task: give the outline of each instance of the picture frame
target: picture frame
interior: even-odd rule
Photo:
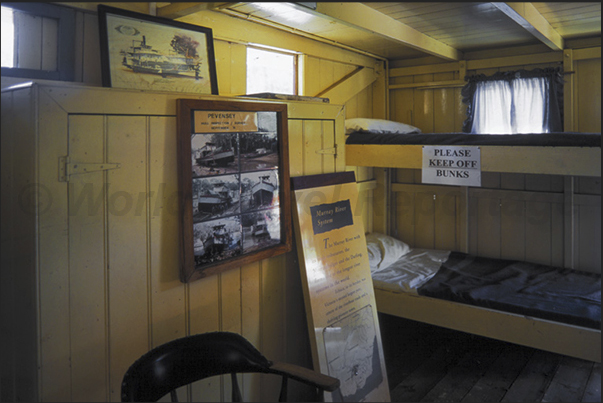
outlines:
[[[208,28],[98,4],[98,11],[101,53],[102,83],[104,87],[157,91],[164,91],[218,95],[218,90],[212,30]]]
[[[179,187],[181,192],[180,209],[182,232],[180,280],[186,283],[253,262],[276,256],[291,251],[292,245],[290,187],[288,143],[287,104],[249,101],[230,101],[179,99],[177,105],[178,165]]]

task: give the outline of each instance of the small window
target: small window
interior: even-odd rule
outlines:
[[[74,74],[74,29],[75,13],[72,9],[44,3],[2,3],[2,76],[38,79],[48,79],[72,81]]]
[[[491,76],[477,75],[468,78],[468,83],[462,90],[463,100],[468,106],[468,118],[464,123],[463,132],[479,134],[515,134],[546,133],[563,131],[562,113],[563,77],[560,69],[552,68],[505,72],[498,72]]]
[[[247,94],[253,94],[266,92],[291,95],[297,95],[297,55],[283,52],[247,47]]]

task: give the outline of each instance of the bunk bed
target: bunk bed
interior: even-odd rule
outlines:
[[[422,146],[429,145],[471,146],[479,147],[481,156],[481,170],[485,172],[501,172],[564,175],[585,176],[601,176],[601,133],[553,133],[480,135],[461,133],[423,133],[415,127],[396,122],[373,119],[354,119],[354,121],[367,122],[362,124],[351,124],[346,121],[346,164],[350,166],[422,169]]]
[[[550,315],[552,311],[564,305],[552,303],[544,314],[528,309],[518,309],[506,303],[487,301],[477,305],[472,301],[465,300],[442,286],[451,278],[451,272],[444,263],[450,258],[461,267],[471,261],[493,266],[512,264],[528,265],[526,262],[509,262],[493,259],[486,259],[459,252],[413,249],[389,236],[377,242],[382,251],[382,261],[377,271],[371,262],[377,308],[379,312],[483,336],[601,363],[600,286],[600,273],[593,274],[598,290],[598,322],[578,320],[562,315]],[[508,135],[481,135],[458,133],[422,133],[418,128],[397,122],[372,119],[346,119],[346,166],[422,169],[423,145],[475,146],[480,148],[482,171],[534,174],[601,177],[601,133],[559,133]],[[416,263],[426,254],[432,262],[432,268],[424,273],[425,265]],[[375,255],[376,247],[369,234],[366,239],[370,258]],[[430,287],[420,287],[437,272],[441,281],[431,283]],[[400,267],[405,275],[412,273],[411,280],[403,279]],[[474,279],[488,281],[488,276],[477,275]],[[491,292],[504,293],[509,290],[498,289]],[[579,278],[593,278],[590,274]]]
[[[367,235],[367,249],[378,311],[387,314],[566,355],[601,363],[601,273],[591,273],[511,260],[477,257],[465,253],[442,250],[411,248],[403,242],[382,234],[372,233]]]

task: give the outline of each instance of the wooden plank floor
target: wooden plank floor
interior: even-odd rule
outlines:
[[[455,331],[387,315],[379,314],[386,366],[392,402],[601,402],[601,364],[591,362]]]

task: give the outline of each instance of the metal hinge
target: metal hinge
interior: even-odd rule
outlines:
[[[71,162],[70,157],[66,156],[67,157],[59,157],[59,181],[64,182],[68,182],[71,175],[102,171],[116,169],[120,168],[120,164],[116,163],[83,163]]]
[[[319,150],[316,151],[317,154],[328,154],[337,156],[337,145],[334,146],[336,147],[331,148],[327,148]]]

